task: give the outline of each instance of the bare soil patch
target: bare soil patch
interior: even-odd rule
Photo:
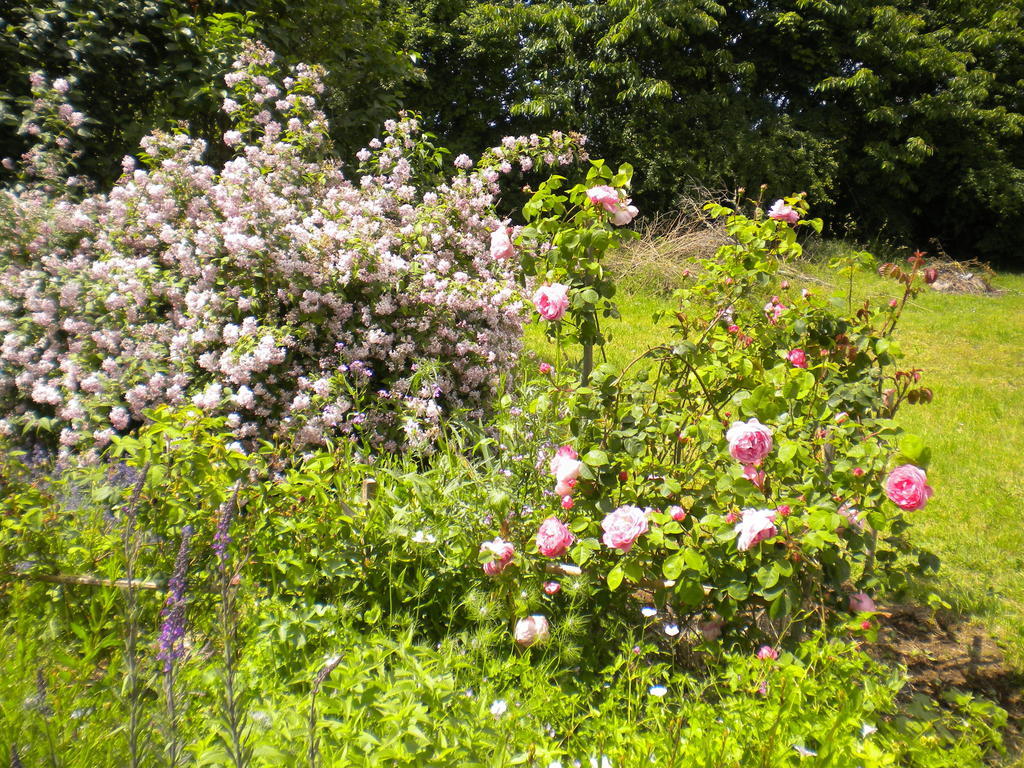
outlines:
[[[990,635],[977,626],[958,617],[941,613],[934,615],[928,607],[909,605],[887,606],[888,617],[884,622],[877,642],[869,650],[880,660],[902,664],[907,668],[912,690],[926,694],[938,702],[942,692],[954,687],[994,701],[1008,712],[1008,728],[1004,735],[1009,753],[1020,757],[1024,749],[1024,675],[1006,663],[1002,651]]]

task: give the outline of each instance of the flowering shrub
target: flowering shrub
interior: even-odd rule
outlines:
[[[509,137],[474,164],[467,156],[456,158],[454,177],[443,173],[441,152],[432,148],[412,115],[386,124],[387,134],[360,153],[360,177],[347,176],[330,156],[324,116],[317,107],[322,71],[302,65],[278,83],[272,52],[250,44],[226,80],[230,93],[223,106],[234,125],[222,138],[236,154],[220,171],[201,163],[206,144],[185,132],[155,133],[143,140],[140,160],[125,157],[123,176],[109,193],[76,200],[10,191],[0,196],[3,272],[0,300],[0,428],[50,431],[64,447],[103,445],[141,421],[145,410],[159,403],[193,403],[210,415],[226,416],[239,439],[286,435],[299,444],[319,444],[333,434],[363,431],[391,448],[404,438],[421,445],[430,441],[442,413],[463,409],[478,417],[517,358],[525,310],[506,224],[494,212],[500,179],[516,165],[524,170],[565,165],[585,157],[582,136]]]
[[[724,218],[732,239],[677,296],[680,310],[671,318],[675,342],[643,352],[623,371],[599,364],[585,386],[574,387],[569,374],[547,374],[538,379],[542,392],[527,410],[549,420],[556,411],[565,430],[549,436],[550,466],[536,465],[542,487],[554,476],[555,487],[524,522],[512,517],[502,532],[522,552],[521,572],[537,567],[544,579],[551,566],[532,562],[528,543],[535,533],[540,556],[559,506],[573,538],[565,567],[584,569],[614,593],[624,584],[650,592],[655,602],[696,630],[767,630],[763,618],[793,620],[812,613],[870,605],[867,594],[901,586],[909,569],[935,565],[930,554],[915,553],[905,535],[911,512],[924,506],[931,491],[926,482],[927,450],[916,436],[904,435],[891,418],[903,402],[927,402],[931,392],[918,386],[919,372],[898,370],[899,348],[890,337],[904,303],[846,308],[847,302],[793,289],[776,275],[781,260],[798,254],[797,228],[822,224],[806,218],[807,203],[800,197],[777,202],[767,214],[759,208],[753,217],[714,205],[710,213]],[[894,268],[907,296],[921,285],[919,262],[909,272]],[[554,428],[538,420],[525,433]],[[539,534],[530,524],[547,517]]]

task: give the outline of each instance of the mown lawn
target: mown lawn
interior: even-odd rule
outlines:
[[[1024,358],[1024,275],[1000,275],[995,284],[1004,292],[996,296],[950,295],[926,290],[909,305],[896,332],[906,355],[905,366],[924,368],[925,382],[936,394],[930,406],[906,406],[900,415],[907,429],[924,437],[934,451],[929,477],[936,494],[925,510],[918,513],[914,536],[941,558],[942,568],[934,583],[922,586],[922,591],[934,591],[994,632],[1014,665],[1024,669]],[[666,337],[666,329],[652,322],[652,313],[672,306],[667,296],[633,292],[618,296],[622,319],[607,325],[613,339],[607,350],[610,361],[621,363]],[[884,301],[898,292],[896,284],[864,271],[855,277],[854,294]],[[821,291],[836,280],[826,269],[807,267],[808,277]],[[546,343],[534,328],[528,338],[530,348],[544,355]]]

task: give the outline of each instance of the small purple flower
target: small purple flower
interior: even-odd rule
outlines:
[[[223,572],[227,565],[228,557],[228,548],[231,542],[230,527],[233,517],[234,503],[230,502],[222,505],[215,532],[212,547],[217,556],[219,568]]]
[[[190,540],[193,534],[193,526],[187,525],[182,529],[180,545],[173,573],[168,583],[168,590],[162,614],[163,622],[158,642],[159,650],[156,657],[164,663],[165,674],[170,672],[175,661],[180,658],[183,652],[182,644],[185,628],[187,574]]]

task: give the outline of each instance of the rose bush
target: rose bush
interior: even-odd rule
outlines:
[[[919,372],[899,369],[900,349],[891,336],[904,302],[874,306],[824,298],[777,279],[779,263],[798,254],[797,229],[822,224],[807,217],[807,202],[797,196],[750,215],[713,205],[711,215],[723,216],[732,241],[676,294],[680,309],[670,316],[675,341],[642,353],[625,370],[599,364],[582,387],[562,368],[535,381],[538,389],[522,417],[528,425],[508,430],[505,441],[525,433],[538,435],[539,463],[515,466],[515,482],[524,485],[524,516],[505,517],[503,535],[514,541],[528,541],[569,491],[572,515],[566,522],[575,539],[560,567],[579,569],[604,583],[605,599],[625,611],[635,588],[650,593],[655,603],[700,636],[707,625],[738,635],[766,630],[764,620],[792,621],[814,615],[849,616],[850,606],[869,606],[869,595],[900,588],[911,571],[935,567],[934,557],[914,549],[905,535],[913,512],[931,495],[924,472],[929,453],[918,438],[903,433],[891,418],[903,403],[927,402],[931,393],[919,384]],[[524,550],[519,577],[544,583],[553,567]],[[921,285],[920,263],[909,270],[887,267],[909,296]],[[588,191],[603,211],[617,199],[608,190]],[[571,478],[559,476],[563,460],[571,462]],[[548,488],[545,467],[557,480],[553,494]],[[539,505],[529,488],[546,495]],[[552,428],[553,411],[561,426]]]

